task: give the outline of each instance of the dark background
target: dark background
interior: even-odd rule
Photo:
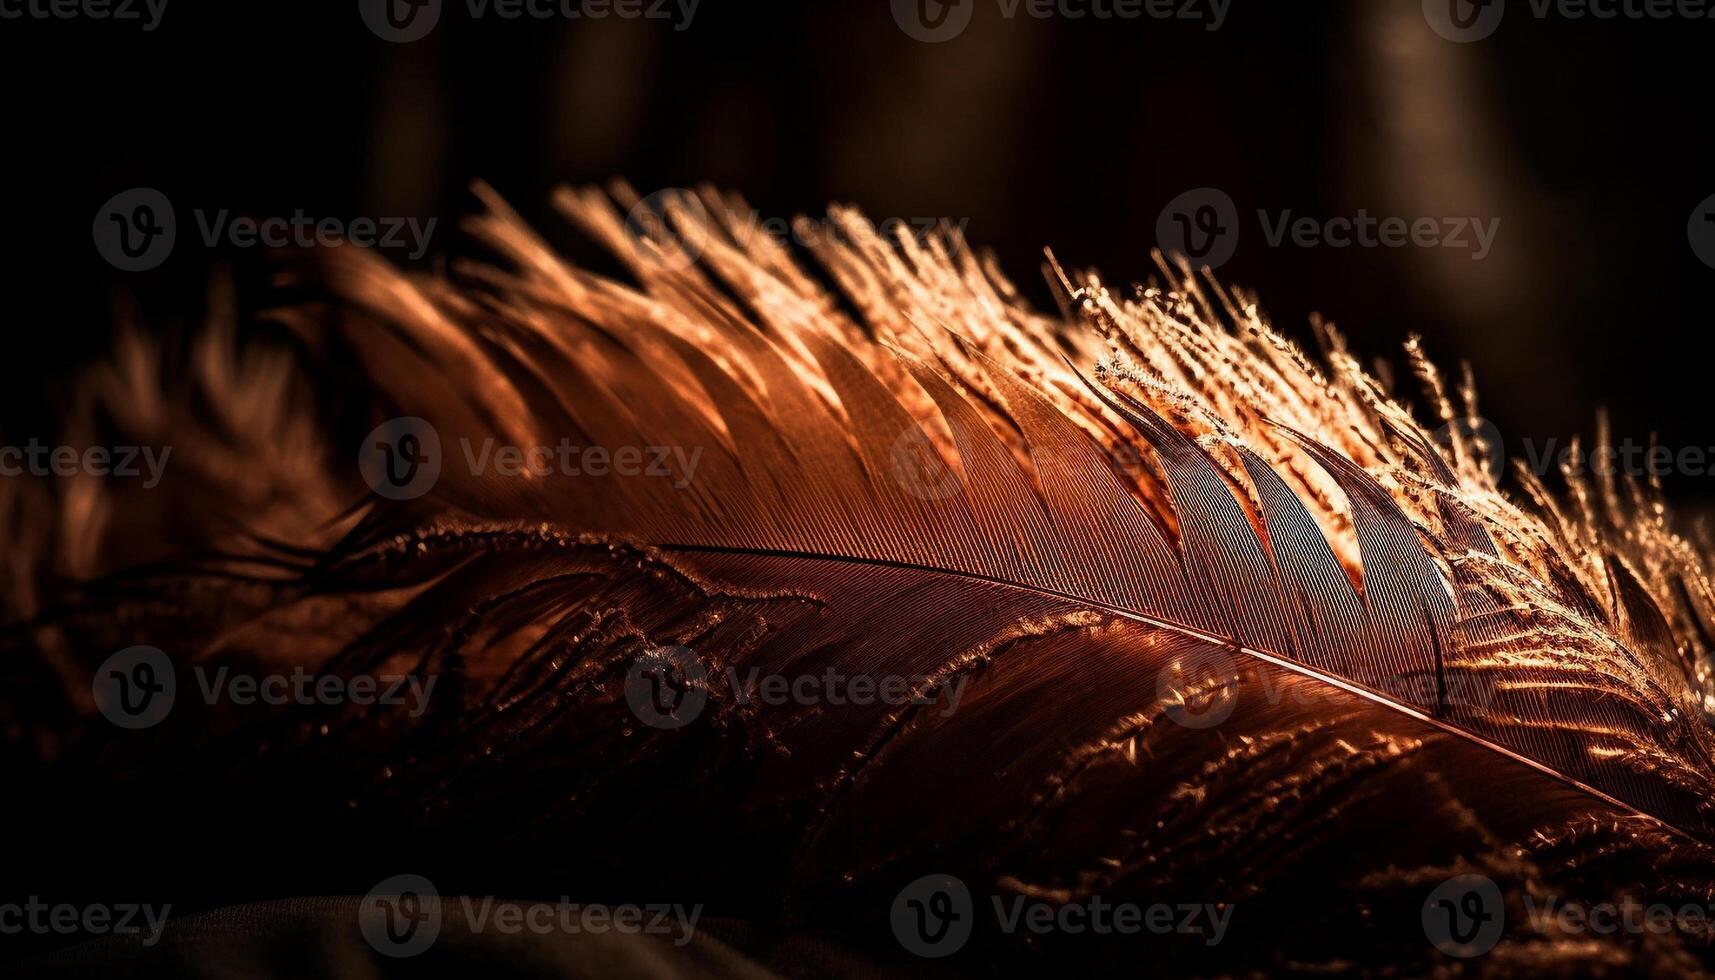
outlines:
[[[439,216],[431,258],[464,249],[454,221],[473,207],[468,181],[483,177],[581,259],[589,256],[546,205],[552,186],[627,176],[641,192],[705,181],[740,192],[766,216],[818,211],[829,200],[857,203],[875,217],[955,217],[1041,302],[1040,248],[1123,281],[1146,276],[1161,207],[1188,188],[1218,186],[1236,201],[1246,231],[1223,276],[1257,291],[1278,325],[1307,341],[1306,316],[1320,311],[1348,332],[1359,353],[1398,359],[1399,341],[1415,330],[1444,366],[1469,358],[1508,449],[1592,429],[1597,406],[1610,408],[1618,435],[1678,447],[1715,445],[1706,403],[1705,304],[1715,277],[1687,245],[1687,219],[1715,185],[1707,93],[1715,21],[1536,18],[1517,0],[1493,37],[1456,45],[1430,31],[1418,0],[1313,3],[1235,0],[1218,32],[1197,20],[1003,19],[999,0],[977,0],[970,28],[946,44],[921,44],[897,27],[886,1],[779,4],[702,0],[687,31],[661,20],[471,20],[461,0],[451,0],[431,36],[404,46],[381,41],[361,23],[354,0],[245,3],[171,0],[158,29],[86,20],[0,20],[0,91],[4,91],[5,280],[11,297],[0,433],[13,442],[48,433],[70,366],[101,351],[117,318],[134,315],[158,328],[197,322],[214,273],[235,270],[248,308],[266,305],[266,255],[203,248],[190,209],[323,217]],[[1307,216],[1500,217],[1494,252],[1478,263],[1457,249],[1266,247],[1254,218],[1258,208]],[[107,267],[91,245],[91,222],[104,200],[134,185],[161,188],[178,208],[179,244],[165,266],[133,275]],[[1674,475],[1668,490],[1690,504],[1715,495],[1715,477]]]

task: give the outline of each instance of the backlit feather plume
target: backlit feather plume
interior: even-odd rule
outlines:
[[[1408,344],[1428,412],[1417,416],[1319,322],[1315,357],[1271,329],[1252,298],[1163,260],[1152,284],[1122,289],[1048,261],[1059,313],[1039,313],[955,230],[885,236],[852,209],[834,207],[812,240],[813,272],[730,198],[708,191],[640,199],[623,187],[559,192],[558,210],[618,258],[635,287],[566,264],[489,190],[468,229],[489,258],[414,277],[350,249],[289,276],[291,344],[240,343],[225,323],[198,338],[187,366],[168,366],[133,333],[76,398],[66,442],[121,434],[174,447],[173,469],[157,491],[80,479],[0,483],[10,637],[6,749],[34,787],[79,787],[76,800],[148,800],[150,827],[186,848],[212,833],[300,853],[235,890],[255,898],[361,891],[390,866],[421,868],[447,891],[690,895],[718,916],[813,936],[822,949],[895,949],[886,923],[900,886],[925,874],[956,874],[980,895],[1213,903],[1234,910],[1227,939],[979,935],[954,964],[998,970],[1071,962],[1186,973],[1476,970],[1697,972],[1708,962],[1708,932],[1572,936],[1530,925],[1541,898],[1710,905],[1715,767],[1710,658],[1715,602],[1704,549],[1677,533],[1656,487],[1568,470],[1564,497],[1521,469],[1518,493],[1500,489],[1478,426],[1473,383],[1452,383]],[[430,710],[190,705],[147,733],[114,730],[95,711],[91,673],[115,649],[160,646],[181,666],[230,664],[351,675],[401,670],[442,680]],[[1459,873],[1492,877],[1507,896],[1506,938],[1480,959],[1451,958],[1424,938],[1424,895]],[[368,493],[353,458],[359,435],[392,417],[419,419],[440,440],[439,477],[427,495],[396,501]],[[763,703],[733,688],[732,678],[833,672],[911,678],[913,698],[892,704]],[[627,708],[627,677],[661,649],[690,651],[707,706],[693,724],[654,729]],[[641,473],[495,470],[495,449],[561,445],[637,450]],[[730,944],[783,973],[821,972],[810,954],[733,931]],[[343,842],[309,863],[288,835]],[[235,891],[212,869],[196,879],[209,895]]]

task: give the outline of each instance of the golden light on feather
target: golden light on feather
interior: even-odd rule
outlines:
[[[468,230],[497,260],[456,263],[449,275],[408,275],[350,249],[298,274],[329,289],[334,309],[280,313],[320,363],[274,359],[217,328],[200,340],[194,399],[152,398],[154,352],[132,345],[86,389],[86,416],[180,433],[181,495],[200,509],[174,533],[90,519],[128,509],[108,488],[4,498],[16,646],[70,715],[34,732],[49,759],[102,732],[91,676],[121,637],[145,629],[183,670],[218,664],[439,677],[449,698],[415,712],[284,707],[260,728],[213,702],[177,713],[144,740],[97,752],[83,775],[121,781],[170,761],[222,786],[282,780],[363,828],[400,827],[461,869],[528,868],[529,888],[568,875],[609,888],[679,888],[783,922],[876,927],[904,882],[946,873],[998,894],[1059,902],[1177,890],[1216,910],[1253,910],[1250,938],[1214,959],[1186,944],[1162,952],[1168,967],[1259,970],[1287,956],[1337,963],[1295,920],[1314,891],[1317,916],[1404,963],[1431,963],[1416,917],[1425,884],[1479,872],[1515,899],[1548,881],[1615,894],[1637,887],[1639,853],[1663,895],[1706,890],[1715,748],[1708,721],[1712,599],[1706,552],[1676,532],[1658,487],[1570,473],[1564,499],[1526,472],[1511,491],[1485,466],[1471,381],[1451,387],[1414,339],[1405,352],[1429,408],[1421,420],[1322,323],[1314,356],[1273,329],[1252,296],[1158,255],[1154,279],[1125,289],[1048,257],[1063,316],[1036,311],[955,228],[885,235],[848,207],[831,208],[807,269],[732,197],[708,189],[643,197],[625,187],[557,191],[557,210],[619,258],[633,283],[567,264],[486,186]],[[392,423],[409,422],[414,464],[434,433],[437,470],[408,493],[366,493],[336,429],[310,411],[277,416],[248,395],[259,384],[300,405],[350,374],[365,379],[357,427],[406,460]],[[209,408],[290,445],[290,464],[223,495],[233,447],[201,433]],[[1494,969],[1573,962],[1583,940],[1522,934]],[[1071,954],[1078,964],[1124,963],[1135,948],[1094,942]],[[985,934],[975,943],[1003,963],[1015,937]],[[1382,922],[1405,907],[1412,946]],[[121,554],[145,570],[112,579]]]

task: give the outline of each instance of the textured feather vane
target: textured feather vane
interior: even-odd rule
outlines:
[[[1062,315],[1042,316],[953,230],[885,238],[853,210],[834,208],[812,247],[831,288],[714,191],[669,195],[651,212],[627,189],[559,192],[556,206],[623,263],[638,289],[565,264],[485,187],[486,212],[467,227],[498,261],[455,265],[453,279],[405,277],[368,254],[343,254],[315,274],[335,299],[283,311],[310,371],[216,331],[199,342],[193,399],[164,404],[143,346],[91,388],[77,416],[162,434],[190,459],[177,498],[206,504],[169,539],[106,488],[6,487],[8,590],[33,667],[13,667],[45,707],[10,706],[14,751],[90,767],[96,778],[185,767],[231,784],[282,778],[366,827],[402,823],[462,871],[504,869],[526,891],[562,874],[719,894],[729,910],[818,926],[881,921],[899,883],[938,870],[1023,896],[1152,895],[1235,904],[1253,931],[1222,969],[1419,962],[1432,955],[1414,918],[1425,887],[1463,869],[1487,872],[1518,894],[1652,894],[1708,902],[1715,743],[1708,721],[1715,600],[1702,548],[1675,534],[1657,488],[1568,474],[1565,501],[1524,471],[1520,504],[1487,471],[1469,378],[1456,394],[1413,343],[1407,349],[1440,441],[1320,323],[1320,363],[1271,330],[1250,298],[1162,263],[1157,284],[1120,291],[1048,262]],[[327,707],[167,723],[150,741],[107,745],[98,721],[70,730],[52,706],[89,720],[89,670],[114,648],[161,645],[182,663],[257,663],[353,674],[393,667],[449,678],[450,696],[421,718]],[[424,418],[444,447],[440,480],[426,497],[344,510],[361,484],[333,434],[391,415]],[[694,650],[709,708],[696,725],[662,732],[636,725],[622,694],[628,669],[664,646]],[[913,697],[892,704],[760,703],[730,683],[752,672],[801,678],[831,672],[909,678]],[[562,442],[657,459],[659,476],[498,474],[473,462],[496,447],[553,447]],[[1497,969],[1568,967],[1590,944],[1533,933],[1486,960]],[[1615,966],[1686,969],[1686,947],[1662,936],[1597,951]],[[339,419],[280,408],[340,393]],[[1216,969],[1205,948],[1165,952],[1182,969]]]

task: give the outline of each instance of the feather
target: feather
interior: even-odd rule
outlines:
[[[1271,329],[1250,298],[1163,262],[1161,279],[1123,294],[1049,259],[1066,315],[1043,317],[956,231],[886,237],[850,209],[834,208],[814,248],[832,291],[718,193],[667,195],[649,222],[632,190],[559,192],[558,209],[621,260],[637,289],[566,264],[485,186],[485,212],[466,225],[494,261],[459,264],[454,280],[409,277],[350,249],[302,276],[327,298],[280,312],[311,368],[290,383],[256,353],[276,392],[326,392],[328,377],[362,378],[363,428],[390,415],[424,419],[441,444],[440,477],[426,497],[344,508],[357,492],[348,452],[297,453],[264,482],[311,489],[219,501],[222,466],[191,473],[182,499],[211,500],[186,537],[124,552],[161,563],[121,576],[69,519],[48,525],[76,575],[49,574],[37,487],[12,497],[4,530],[29,671],[22,686],[81,722],[9,706],[15,742],[98,780],[194,770],[206,785],[275,783],[350,807],[359,827],[407,826],[449,873],[537,889],[565,874],[602,888],[683,888],[737,913],[814,927],[874,928],[903,880],[952,871],[992,892],[1039,898],[1164,895],[1243,908],[1250,932],[1221,959],[1189,942],[1161,953],[1175,972],[1434,962],[1414,917],[1428,884],[1472,869],[1505,880],[1510,901],[1545,891],[1711,898],[1710,582],[1703,552],[1673,531],[1656,487],[1572,484],[1569,505],[1524,473],[1525,506],[1501,491],[1459,424],[1445,448],[1321,325],[1322,365]],[[259,716],[212,704],[131,742],[110,742],[89,700],[90,672],[110,650],[144,641],[168,649],[181,666],[233,663],[351,675],[401,670],[447,682],[430,712],[295,705]],[[655,730],[627,710],[627,672],[664,649],[691,651],[705,708],[695,725]],[[862,703],[758,699],[743,677],[899,677],[905,696]],[[607,472],[497,473],[495,449],[556,446],[604,448]],[[231,336],[205,338],[199,407],[244,401]],[[1581,946],[1563,936],[1520,933],[1492,969],[1566,968]],[[1407,352],[1442,425],[1476,414],[1468,380],[1458,409],[1415,342]],[[1623,967],[1684,966],[1688,948],[1656,940],[1604,951]],[[308,410],[277,421],[253,408],[239,431],[313,428]],[[619,449],[653,457],[663,472],[613,472]],[[1069,956],[1124,963],[1118,948],[1080,946]],[[230,464],[256,450],[241,446],[197,453]]]

